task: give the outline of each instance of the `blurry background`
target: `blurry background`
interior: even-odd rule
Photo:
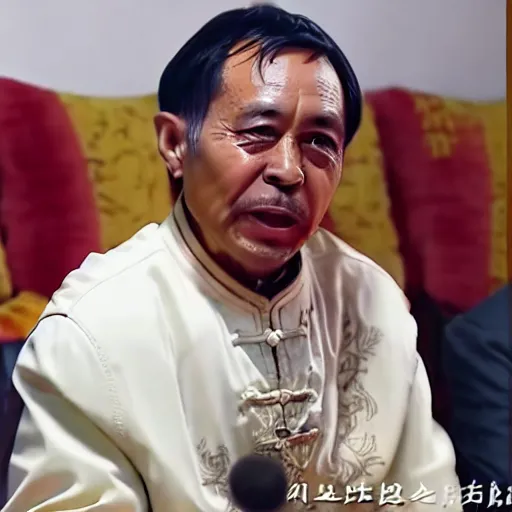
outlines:
[[[161,72],[168,60],[191,35],[212,16],[223,10],[244,5],[244,1],[228,0],[189,0],[185,2],[170,0],[1,0],[0,5],[0,75],[10,76],[63,91],[93,95],[134,95],[154,92]],[[364,88],[371,88],[399,85],[441,94],[473,99],[494,99],[505,97],[505,0],[281,0],[275,3],[289,10],[309,15],[331,34],[350,58]]]

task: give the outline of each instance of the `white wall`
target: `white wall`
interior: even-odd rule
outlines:
[[[156,91],[161,72],[171,57],[191,35],[213,16],[224,10],[248,4],[239,0],[0,0],[0,75],[9,76],[68,92],[76,92],[94,95],[133,95]]]
[[[160,73],[169,59],[194,31],[215,14],[225,9],[246,5],[248,1],[234,0],[0,0],[0,75],[9,76],[60,90],[97,95],[124,95],[141,94],[155,91]],[[323,26],[334,37],[350,58],[364,88],[372,88],[390,85],[401,85],[437,93],[477,99],[505,97],[505,53],[506,0],[278,0],[278,4],[289,10],[309,15]]]
[[[506,0],[281,0],[281,5],[288,10],[308,15],[332,35],[349,58],[363,87],[370,88],[394,85],[402,85],[434,93],[478,99],[502,98],[506,96]],[[329,5],[328,9],[318,7]]]

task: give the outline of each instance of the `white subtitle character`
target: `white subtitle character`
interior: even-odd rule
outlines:
[[[373,497],[372,493],[373,487],[366,487],[362,482],[358,487],[346,486],[346,495],[344,503],[345,504],[357,502],[358,503],[369,502],[373,502]]]
[[[462,501],[461,503],[463,506],[470,503],[481,504],[483,500],[483,490],[482,492],[483,487],[481,484],[476,486],[476,482],[474,479],[471,484],[462,488],[461,491]]]
[[[387,486],[382,482],[381,487],[379,503],[380,506],[385,505],[400,505],[405,503],[401,496],[402,490],[402,486],[397,483]]]
[[[460,500],[460,486],[448,485],[444,489],[444,494],[443,507],[452,506]]]
[[[321,484],[319,486],[318,496],[313,501],[328,502],[337,502],[342,500],[343,498],[336,495],[334,487],[332,484],[327,485]]]
[[[287,500],[288,502],[293,501],[301,501],[305,504],[309,503],[308,502],[308,483],[295,483],[288,489]]]
[[[414,502],[419,502],[427,504],[436,504],[436,491],[431,491],[426,488],[423,483],[420,483],[420,487],[415,493],[410,496],[409,501]]]
[[[496,507],[500,507],[504,504],[502,499],[498,499],[502,492],[496,483],[496,482],[493,481],[490,486],[490,491],[488,507],[486,508],[489,508],[493,506]]]
[[[506,505],[508,506],[512,506],[512,486],[508,486],[507,490]]]

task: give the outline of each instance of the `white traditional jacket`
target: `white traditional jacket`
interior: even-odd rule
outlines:
[[[399,494],[413,511],[461,510],[460,501],[446,496],[448,486],[456,486],[453,449],[447,436],[432,419],[430,390],[424,366],[416,351],[416,327],[398,285],[377,265],[322,229],[301,249],[299,276],[271,301],[245,288],[221,270],[202,249],[187,223],[181,200],[164,224],[147,226],[126,243],[104,255],[89,255],[79,270],[72,272],[52,299],[22,351],[15,372],[15,385],[26,404],[9,469],[11,498],[4,512],[94,511],[123,512],[223,512],[235,510],[229,499],[227,478],[230,467],[241,456],[256,452],[278,457],[285,465],[293,496],[303,497],[306,488],[311,510],[372,510],[380,504],[394,504]],[[320,485],[332,484],[336,501],[316,502]],[[372,504],[363,492],[349,492],[362,484],[375,495]],[[300,498],[287,506],[291,511],[305,508]],[[394,493],[380,492],[395,483]]]

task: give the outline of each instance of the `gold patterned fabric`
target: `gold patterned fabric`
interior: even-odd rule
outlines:
[[[101,219],[102,241],[105,250],[115,247],[132,236],[143,226],[152,222],[161,222],[169,213],[171,205],[169,182],[166,170],[158,155],[156,138],[153,126],[153,117],[158,110],[156,95],[131,98],[102,98],[84,97],[66,94],[60,96],[67,108],[82,143],[83,150],[87,158]]]
[[[433,154],[440,158],[450,156],[452,148],[458,141],[455,133],[456,115],[467,123],[478,123],[481,127],[484,148],[489,166],[491,185],[491,259],[490,264],[491,286],[490,292],[497,290],[508,281],[507,260],[507,233],[506,226],[507,204],[507,180],[506,157],[507,132],[506,119],[506,102],[482,103],[461,102],[457,100],[442,98],[446,111],[432,120],[430,124],[447,124],[451,128],[449,137],[438,135],[436,139],[431,136],[429,141]],[[438,103],[442,99],[434,98]]]
[[[492,280],[492,287],[491,292],[496,290],[508,282],[507,255],[507,166],[506,162],[507,148],[506,101],[494,103],[471,105],[474,115],[480,118],[484,129],[485,144],[491,171],[491,188],[492,192],[491,213],[491,253],[490,272]]]
[[[4,301],[11,297],[12,293],[12,285],[10,275],[7,264],[5,256],[5,252],[3,247],[0,243],[0,304]]]
[[[387,192],[381,147],[372,109],[365,103],[360,129],[346,151],[342,179],[331,204],[328,218],[324,220],[324,227],[332,231],[350,245],[373,260],[391,275],[403,289],[404,283],[404,270],[398,247],[398,238],[390,212],[390,199]]]

